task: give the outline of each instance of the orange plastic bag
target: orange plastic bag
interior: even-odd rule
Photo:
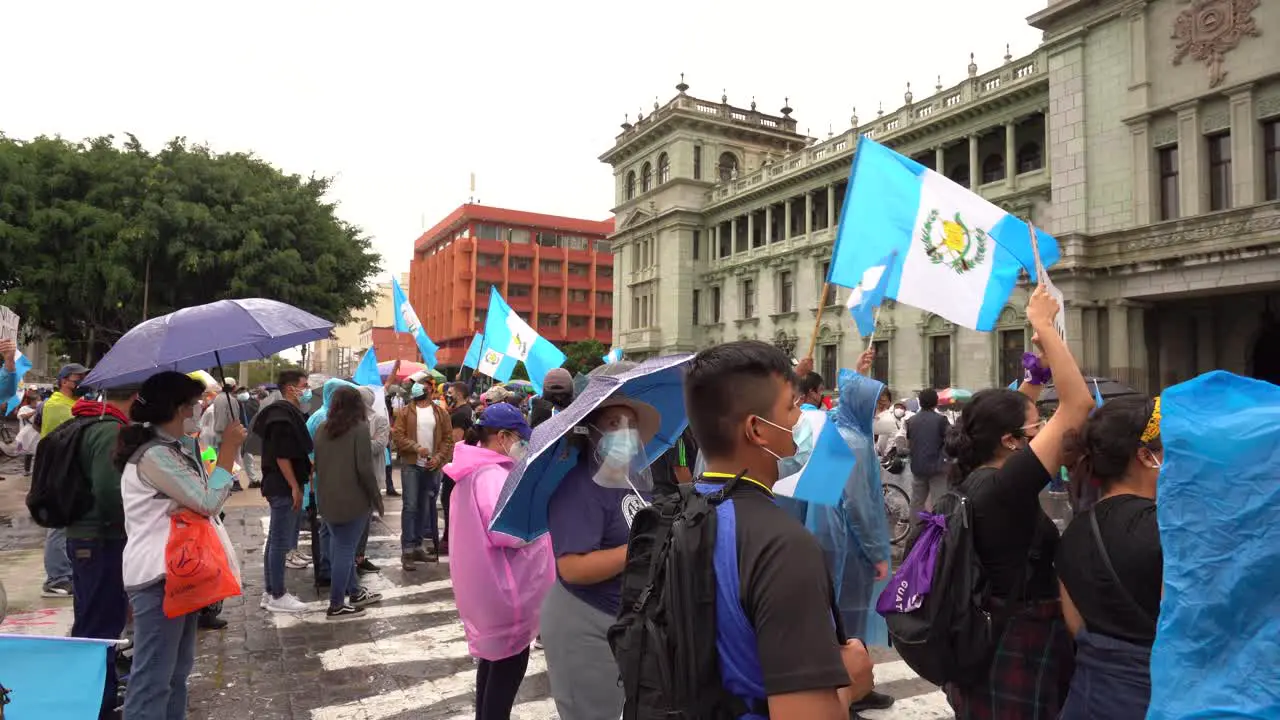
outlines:
[[[227,598],[242,594],[240,584],[228,560],[224,545],[211,519],[189,510],[184,510],[172,516],[165,557],[166,577],[163,609],[167,618],[175,618],[188,614]]]

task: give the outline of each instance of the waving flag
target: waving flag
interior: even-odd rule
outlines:
[[[548,371],[561,366],[567,358],[555,345],[544,339],[509,307],[495,287],[491,287],[491,293],[484,334],[483,350],[476,371],[503,382],[509,380],[517,362],[524,362],[531,382],[538,394],[542,393],[542,381]]]
[[[859,332],[864,337],[873,334],[875,329],[875,312],[884,300],[889,278],[896,266],[897,253],[893,252],[879,263],[870,267],[864,271],[858,284],[851,293],[847,303]]]
[[[18,389],[14,395],[10,398],[0,399],[0,409],[3,409],[3,414],[6,415],[18,408],[21,403],[23,394],[21,386],[25,375],[33,366],[29,359],[19,350],[15,356],[15,368],[12,372],[15,377],[14,382]],[[0,372],[8,372],[6,369]]]
[[[436,358],[438,347],[427,335],[412,306],[409,302],[397,279],[392,276],[394,312],[394,329],[398,332],[407,332],[412,334],[423,358],[423,363],[429,368],[434,369],[437,363]]]
[[[4,634],[0,638],[0,684],[12,692],[11,704],[2,709],[11,718],[98,718],[106,678],[107,648],[116,641],[91,639]]]
[[[482,350],[484,345],[484,336],[476,332],[463,360],[462,365],[473,369],[477,368],[480,362]]]
[[[622,360],[623,356],[623,350],[619,347],[614,347],[600,359],[606,364],[613,364]]]
[[[857,287],[868,269],[884,263],[883,258],[896,251],[901,261],[888,273],[885,296],[941,316],[957,324],[982,331],[990,331],[1011,294],[1022,268],[1035,276],[1037,267],[1028,224],[934,171],[863,136],[858,144],[830,265],[828,282],[847,287]],[[1057,240],[1037,229],[1039,252],[1045,268],[1059,260]]]

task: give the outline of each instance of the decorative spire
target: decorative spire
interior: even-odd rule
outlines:
[[[654,104],[653,103],[653,108],[655,112],[659,109],[659,101],[658,96],[655,95]]]
[[[877,117],[882,117],[884,113],[883,109],[883,105],[882,101],[877,104],[879,105],[878,106]]]
[[[783,116],[789,118],[790,114],[793,112],[793,108],[789,105],[789,97],[784,97],[784,106],[780,111]]]
[[[978,70],[975,60],[975,55],[971,51],[970,56],[970,62],[968,66],[968,71],[969,77],[976,77]]]
[[[722,104],[728,104],[727,93],[727,89],[722,89],[722,96],[721,100]]]
[[[632,129],[633,125],[629,121],[629,114],[624,114],[624,121],[621,125],[621,128],[625,131]]]
[[[850,118],[851,126],[855,128],[859,125],[856,107],[855,105],[852,109],[852,113]]]
[[[638,111],[637,118],[637,124],[638,124],[644,120],[643,108],[642,108]]]
[[[913,95],[911,91],[911,87],[909,82],[907,82],[906,87],[906,91],[904,95],[905,104],[909,105],[913,103]]]
[[[750,110],[754,112],[755,110],[756,112],[757,105],[756,101],[755,96],[752,96],[752,99],[750,105]]]
[[[1013,58],[1011,52],[1010,45],[1006,43],[1006,53],[1004,57],[1005,63],[1010,63]]]
[[[937,77],[937,82],[934,89],[938,92],[942,92],[943,86],[941,82],[941,78],[940,73]]]
[[[828,132],[828,139],[832,138],[834,136],[833,129],[831,123],[829,123]]]
[[[689,88],[689,85],[685,81],[685,76],[683,72],[680,75],[680,83],[676,87],[677,91],[683,96]]]

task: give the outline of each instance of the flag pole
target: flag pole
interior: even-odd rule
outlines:
[[[830,287],[830,282],[824,282],[823,288],[820,298],[810,343],[806,357],[812,358],[816,347],[816,343],[823,313]]]
[[[867,347],[868,352],[873,349],[875,337],[875,332],[879,322],[881,313],[882,305],[876,307],[873,324],[873,329],[869,336]]]

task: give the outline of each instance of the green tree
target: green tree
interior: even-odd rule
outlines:
[[[562,347],[562,351],[566,354],[567,359],[563,366],[572,374],[586,373],[603,363],[602,357],[608,352],[609,348],[596,339],[590,339],[567,344]]]
[[[363,231],[337,217],[335,204],[325,199],[330,179],[286,174],[248,153],[218,154],[178,137],[156,153],[148,153],[132,135],[120,146],[110,135],[77,143],[46,137],[24,142],[0,136],[0,271],[0,303],[10,306],[29,323],[65,341],[73,357],[91,362],[142,319],[225,298],[267,297],[288,303],[340,324],[355,310],[368,305],[375,297],[368,281],[379,269],[379,259]]]

